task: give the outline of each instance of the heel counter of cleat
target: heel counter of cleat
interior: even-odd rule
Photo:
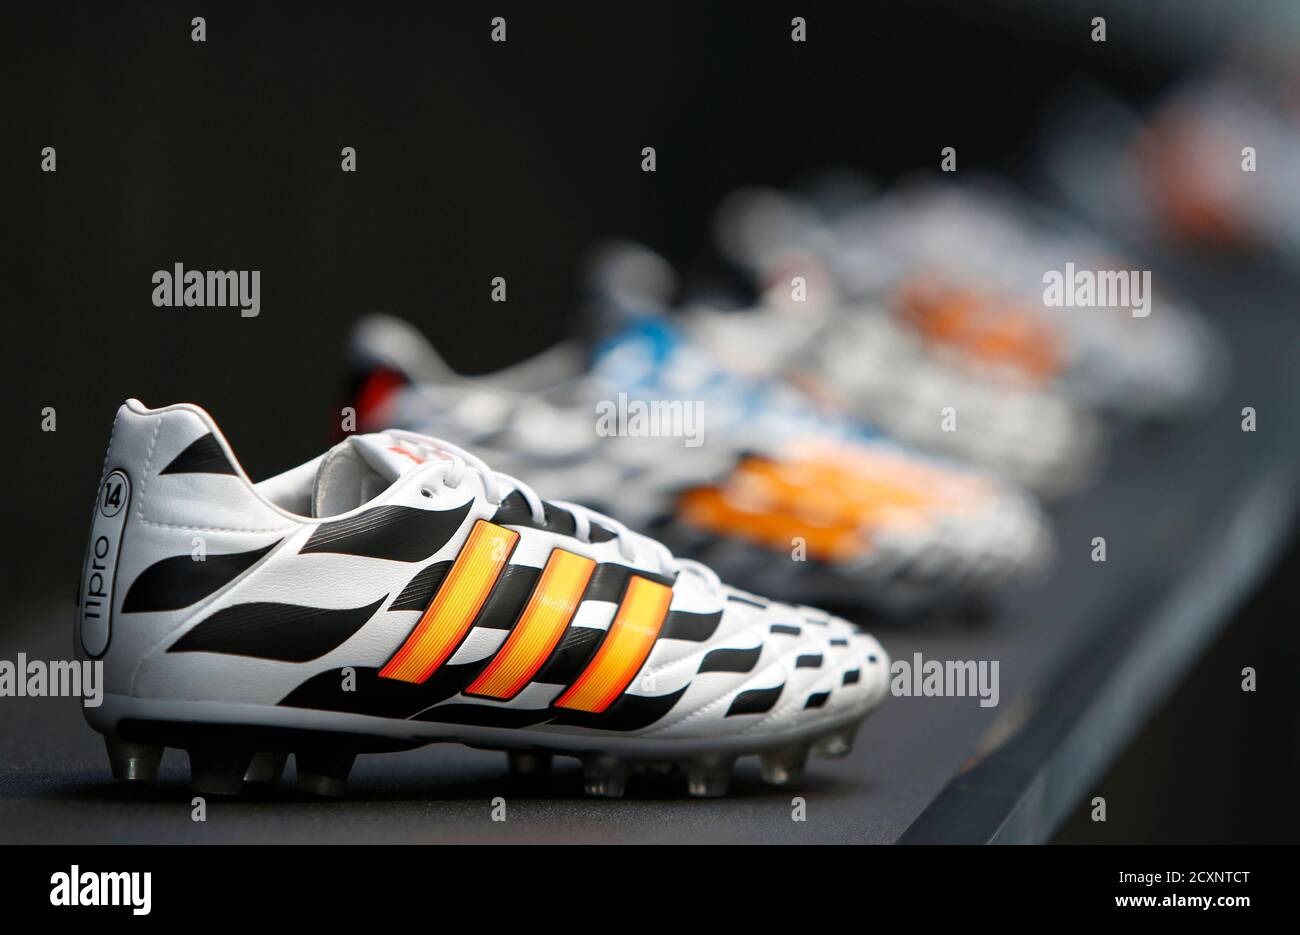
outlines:
[[[388,366],[382,364],[371,367],[353,369],[343,390],[344,401],[340,410],[341,418],[333,425],[332,440],[336,443],[342,441],[352,433],[377,431],[387,427],[394,422],[394,398],[399,391],[410,385],[409,379],[402,373]],[[350,425],[347,420],[349,414],[354,418]]]
[[[117,410],[100,474],[79,585],[74,630],[74,648],[78,658],[103,662],[105,691],[132,695],[134,672],[161,637],[187,620],[196,578],[211,578],[212,566],[200,565],[211,554],[248,550],[251,535],[258,545],[287,520],[255,495],[212,419],[200,408],[184,404],[152,410],[130,399]]]
[[[146,473],[144,469],[147,458],[141,454],[149,445],[151,430],[136,414],[129,400],[119,408],[114,418],[97,485],[89,532],[77,594],[77,610],[74,625],[74,648],[79,658],[104,659],[112,642],[115,620],[122,595],[119,571],[123,552],[135,544],[127,539],[133,510],[138,508]]]
[[[370,432],[389,427],[395,415],[394,404],[398,392],[420,379],[435,379],[454,375],[419,331],[404,321],[386,315],[372,314],[358,322],[349,338],[346,381],[342,387],[343,399],[342,420],[335,425],[334,440],[339,441],[353,432]],[[354,421],[352,425],[345,424],[349,408]]]

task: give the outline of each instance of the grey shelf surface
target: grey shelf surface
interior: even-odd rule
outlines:
[[[1217,305],[1230,336],[1235,369],[1223,395],[1210,409],[1183,423],[1129,434],[1115,445],[1106,475],[1095,488],[1054,508],[1060,551],[1049,577],[1006,598],[1004,609],[987,622],[879,631],[893,658],[998,660],[1002,702],[984,709],[975,698],[891,698],[865,725],[848,759],[811,761],[807,782],[798,790],[773,789],[759,782],[756,760],[741,760],[728,798],[696,801],[670,780],[633,785],[623,800],[585,799],[576,760],[559,760],[551,780],[534,787],[509,781],[502,755],[447,744],[359,759],[343,801],[315,801],[290,792],[209,803],[206,823],[193,822],[184,754],[169,750],[158,787],[122,788],[111,783],[101,740],[85,726],[74,699],[0,700],[0,842],[753,842],[1040,841],[1049,838],[1268,568],[1291,528],[1297,490],[1300,322],[1287,301],[1293,279],[1282,269],[1257,270],[1244,294],[1216,271],[1192,269],[1182,274],[1204,306]],[[65,599],[23,608],[0,628],[0,657],[62,658],[70,652],[71,609]],[[1248,435],[1239,429],[1241,407],[1257,407],[1260,430]],[[1106,536],[1108,562],[1090,561],[1091,539]],[[507,821],[492,821],[492,799],[505,797]],[[805,821],[791,820],[795,795],[803,798]]]

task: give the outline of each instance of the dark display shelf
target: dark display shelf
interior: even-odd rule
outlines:
[[[585,799],[576,760],[559,760],[550,780],[534,787],[509,781],[502,755],[442,744],[407,753],[360,757],[343,801],[312,801],[285,788],[273,795],[209,803],[207,822],[193,823],[184,754],[169,750],[158,787],[139,789],[112,785],[101,740],[85,726],[74,700],[5,699],[0,726],[0,841],[119,842],[749,841],[753,842],[1044,841],[1080,801],[1258,581],[1291,533],[1300,449],[1292,425],[1300,391],[1295,378],[1300,321],[1290,308],[1287,271],[1259,263],[1249,269],[1188,268],[1179,280],[1229,335],[1234,367],[1225,392],[1211,408],[1182,423],[1130,432],[1116,440],[1107,472],[1095,488],[1054,507],[1059,553],[1049,577],[1011,596],[996,617],[984,623],[898,629],[879,633],[894,658],[998,661],[1001,703],[986,709],[974,698],[890,698],[863,728],[853,754],[842,760],[813,760],[805,786],[794,791],[763,786],[754,759],[742,761],[727,799],[693,800],[671,778],[634,783],[622,801]],[[71,608],[53,598],[1,627],[0,658],[60,658],[69,651]],[[1096,564],[1090,557],[1093,536],[1105,536],[1109,560]],[[1257,409],[1259,431],[1242,433],[1240,409]],[[507,821],[492,821],[492,799],[505,796]],[[805,821],[792,821],[795,795],[805,799]]]

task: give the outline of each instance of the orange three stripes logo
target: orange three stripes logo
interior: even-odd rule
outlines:
[[[436,594],[407,639],[380,671],[381,677],[421,684],[446,662],[467,635],[512,554],[520,534],[479,519]],[[507,701],[519,693],[550,657],[575,615],[597,564],[592,559],[555,548],[504,644],[487,666],[465,690],[465,694]],[[650,653],[668,613],[673,591],[669,585],[632,575],[610,628],[592,660],[554,703],[556,707],[595,713],[603,712],[625,690]]]
[[[517,532],[480,520],[475,525],[438,591],[405,642],[379,672],[381,677],[420,684],[424,682],[449,658],[468,632],[506,564],[519,537]]]
[[[595,561],[556,548],[552,553],[538,583],[504,645],[485,669],[466,690],[466,694],[479,695],[503,700],[513,698],[528,682],[549,656],[571,621],[595,566]]]
[[[554,703],[558,707],[591,712],[603,712],[626,688],[649,654],[667,614],[673,590],[664,584],[633,576],[628,582],[627,589],[609,632],[590,663],[571,685]]]

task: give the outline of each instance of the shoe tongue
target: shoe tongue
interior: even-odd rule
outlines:
[[[378,496],[405,473],[424,463],[431,454],[428,450],[420,451],[410,444],[384,433],[351,436],[327,452],[319,465],[312,490],[312,510],[315,517],[331,516],[350,510]]]

